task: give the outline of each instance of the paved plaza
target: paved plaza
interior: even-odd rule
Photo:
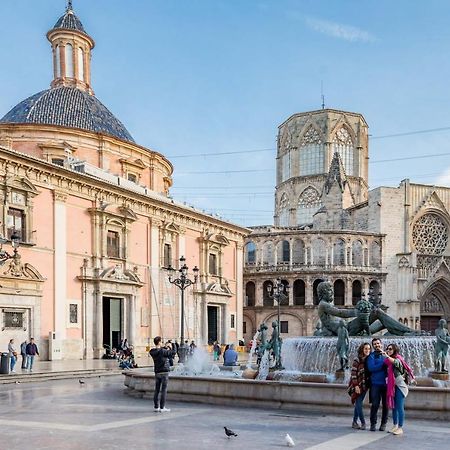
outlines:
[[[132,398],[124,395],[123,376],[87,378],[84,385],[79,384],[78,379],[53,381],[49,382],[0,386],[1,409],[0,424],[4,432],[0,442],[0,450],[39,450],[142,449],[194,450],[205,449],[275,449],[284,447],[284,436],[288,432],[297,444],[295,448],[316,450],[380,449],[389,450],[446,448],[450,434],[450,427],[445,422],[411,420],[406,423],[404,436],[396,437],[383,432],[355,431],[350,428],[351,417],[313,414],[304,411],[292,412],[275,410],[265,411],[260,409],[223,407],[184,403],[170,402],[170,384],[168,406],[173,410],[167,414],[153,413],[152,401]],[[240,435],[234,439],[226,439],[223,426],[229,427]]]

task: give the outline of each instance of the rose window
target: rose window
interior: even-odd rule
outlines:
[[[443,220],[436,214],[429,213],[422,216],[414,224],[412,233],[413,245],[419,253],[427,255],[441,255],[446,249],[448,241],[448,232],[447,227]]]

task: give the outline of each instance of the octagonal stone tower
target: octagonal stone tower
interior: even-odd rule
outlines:
[[[362,114],[327,109],[295,114],[279,126],[277,157],[277,181],[275,193],[275,209],[274,218],[275,226],[288,227],[306,226],[312,224],[314,215],[327,203],[342,208],[347,208],[367,200],[368,190],[368,126]],[[336,181],[339,189],[329,190],[332,182]]]

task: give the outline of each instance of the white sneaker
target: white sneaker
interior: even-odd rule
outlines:
[[[391,434],[398,436],[398,435],[402,435],[403,433],[403,432],[402,428],[397,428],[397,430],[396,430]]]
[[[154,412],[161,412],[160,408],[154,408]]]
[[[167,408],[163,407],[165,408],[160,409],[160,412],[170,412],[171,410]]]
[[[388,431],[390,432],[388,433],[393,433],[398,430],[398,425],[394,425],[392,429]]]

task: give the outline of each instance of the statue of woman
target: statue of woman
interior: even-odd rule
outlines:
[[[339,322],[338,335],[337,346],[336,344],[337,351],[340,361],[340,370],[344,370],[348,368],[348,360],[349,338],[349,334],[346,325],[345,321],[341,319]]]

